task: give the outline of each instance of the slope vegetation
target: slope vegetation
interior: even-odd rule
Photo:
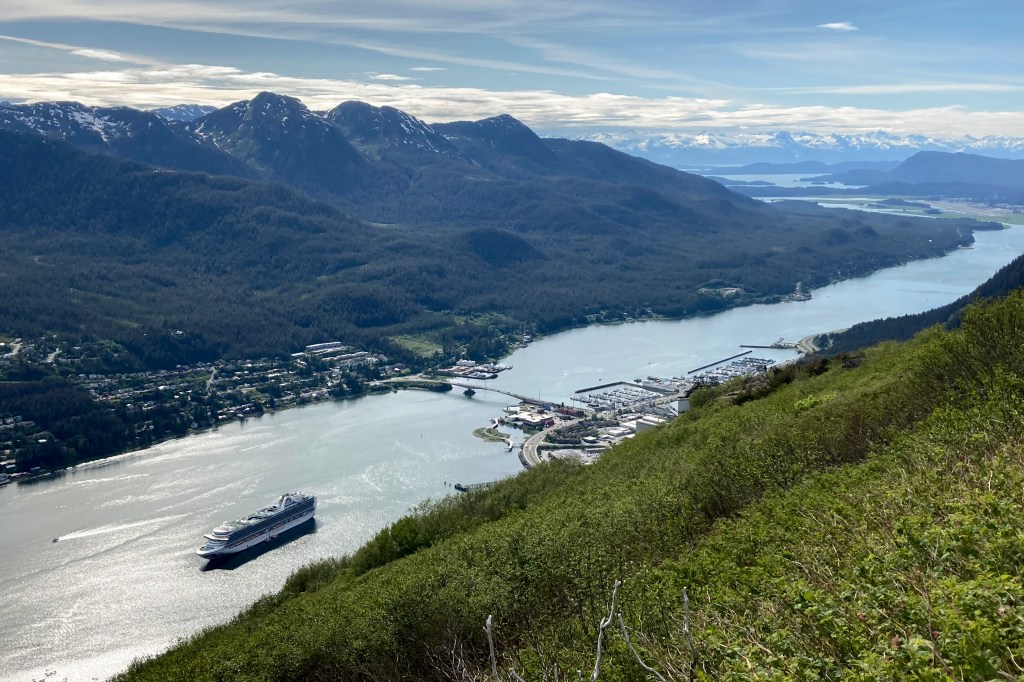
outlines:
[[[861,358],[839,358],[779,373],[767,387],[735,385],[697,396],[697,409],[672,424],[619,446],[591,467],[544,466],[484,492],[432,504],[383,531],[355,555],[302,569],[278,595],[266,598],[232,623],[205,633],[151,661],[137,663],[121,679],[482,679],[489,668],[484,619],[493,614],[499,665],[535,680],[593,667],[599,620],[607,614],[614,581],[624,580],[619,603],[642,657],[665,678],[987,679],[1016,676],[1024,642],[1021,575],[1024,540],[1019,528],[1024,397],[1024,362],[1016,351],[1024,340],[1024,295],[1014,294],[1006,301],[970,311],[955,332],[934,331],[907,344],[877,347]],[[645,675],[622,637],[609,631],[604,639],[601,679],[642,679]]]

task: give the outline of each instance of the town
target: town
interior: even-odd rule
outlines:
[[[521,400],[496,419],[486,437],[514,445],[512,437],[497,430],[501,424],[532,434],[520,444],[522,463],[528,468],[550,458],[575,458],[589,463],[617,442],[672,419],[688,409],[688,397],[697,387],[716,384],[733,377],[766,370],[774,361],[736,355],[691,372],[685,377],[635,379],[580,389],[566,406],[525,398],[485,385],[511,366],[463,359],[417,373],[402,363],[389,363],[388,357],[334,341],[313,344],[286,357],[194,363],[169,369],[134,372],[101,371],[111,365],[111,345],[101,342],[75,345],[46,338],[32,341],[17,339],[0,342],[0,371],[9,378],[50,376],[38,397],[54,405],[90,403],[76,419],[40,418],[11,409],[15,401],[0,396],[0,485],[47,475],[84,460],[141,449],[168,439],[298,405],[412,388],[447,391],[459,385],[470,398],[477,390],[497,390]]]
[[[144,448],[166,439],[297,405],[393,390],[390,386],[373,382],[408,371],[402,363],[389,364],[387,357],[334,342],[311,345],[289,357],[203,363],[160,370],[137,372],[97,372],[101,354],[110,352],[105,344],[70,345],[18,339],[0,344],[0,372],[19,379],[28,372],[31,379],[50,376],[38,390],[43,391],[33,403],[33,396],[17,396],[37,406],[44,396],[53,406],[49,414],[70,402],[84,405],[79,418],[61,419],[50,414],[47,425],[4,406],[15,401],[0,399],[0,470],[4,475],[0,483],[40,475],[84,460]]]

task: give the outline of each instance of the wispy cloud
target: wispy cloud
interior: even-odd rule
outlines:
[[[822,86],[795,88],[770,88],[762,89],[793,94],[813,94],[817,93],[851,95],[892,95],[969,92],[987,93],[1001,93],[1024,92],[1024,85],[1017,84],[973,82],[975,83],[908,83]]]
[[[60,51],[77,56],[109,62],[130,62],[144,64],[154,64],[152,60],[135,56],[128,56],[111,50],[90,48],[62,43],[37,40],[8,35],[0,34],[0,41],[5,41]]]
[[[71,53],[75,55],[103,61],[119,62],[128,61],[123,55],[109,50],[83,48],[72,50]]]
[[[368,73],[367,76],[373,80],[397,82],[404,81],[410,81],[415,79],[410,77],[386,73]]]
[[[433,72],[446,71],[449,69],[446,67],[436,67],[418,66],[416,67],[412,67],[408,70],[416,72]]]
[[[312,109],[328,109],[343,101],[355,99],[378,105],[391,105],[431,122],[481,118],[509,112],[543,133],[567,135],[599,130],[624,129],[664,131],[803,129],[818,132],[856,132],[881,129],[896,132],[915,132],[950,136],[998,134],[1024,136],[1024,111],[972,111],[960,106],[896,111],[855,107],[781,106],[764,103],[742,105],[725,99],[670,97],[655,98],[602,93],[573,96],[545,90],[502,91],[477,88],[431,87],[408,82],[366,81],[306,78],[213,65],[190,64],[67,73],[0,74],[0,99],[42,101],[73,99],[96,105],[125,104],[144,108],[190,101],[219,105],[250,98],[263,89],[299,97]]]
[[[847,21],[841,22],[832,22],[820,24],[816,27],[841,32],[850,32],[859,30],[857,26]]]

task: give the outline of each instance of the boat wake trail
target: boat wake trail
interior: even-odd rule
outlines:
[[[104,534],[123,531],[127,529],[159,523],[184,517],[187,514],[179,514],[123,524],[112,524],[84,530],[74,531],[70,533],[59,537],[60,541],[80,539]]]

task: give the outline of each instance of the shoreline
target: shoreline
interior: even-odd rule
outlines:
[[[522,341],[511,347],[509,352],[494,361],[498,362],[507,359],[518,350],[549,337],[575,330],[595,326],[605,326],[652,322],[668,322],[698,319],[756,305],[773,305],[787,302],[782,295],[769,295],[742,301],[730,300],[721,308],[675,316],[655,314],[642,317],[634,317],[616,320],[596,320],[567,326],[548,333],[532,332],[530,341]],[[81,466],[140,453],[167,442],[216,430],[221,427],[222,422],[194,429],[180,436],[171,436],[149,444],[144,448],[127,450],[91,459],[85,459],[72,465],[58,469],[44,469],[32,475],[12,479],[12,483],[26,483],[45,478],[51,478]],[[349,395],[339,398],[329,397],[304,403],[290,404],[280,408],[268,409],[263,414],[246,417],[242,421],[295,408],[335,401],[352,400],[374,395],[382,395],[402,389],[413,389],[440,392],[445,389],[433,389],[426,386],[402,385],[403,378],[367,383],[367,390],[357,395]],[[830,278],[829,282],[809,289],[812,294],[816,290],[842,282],[865,278],[890,268],[903,267],[910,263],[944,258],[964,247],[958,245],[940,255],[925,257],[883,265],[867,272],[855,274],[851,276]],[[826,331],[813,334],[799,342],[815,349],[803,353],[808,354],[820,350],[812,340],[830,332]],[[1004,231],[1020,225],[1001,223]],[[972,229],[970,249],[976,240]]]

